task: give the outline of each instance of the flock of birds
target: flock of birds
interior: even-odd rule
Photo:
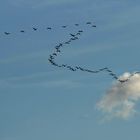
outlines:
[[[5,35],[9,35],[13,33],[11,32],[9,32],[5,31],[4,33]],[[32,27],[33,32],[34,31],[36,31],[40,28],[34,27]],[[51,27],[46,27],[46,30],[53,30],[53,28]],[[22,33],[26,33],[26,30],[23,30],[23,29],[18,32]],[[61,26],[61,28],[67,28],[68,26],[69,25],[65,25]],[[78,26],[81,25],[77,23],[73,25]],[[90,22],[85,23],[90,25],[92,23]],[[96,25],[91,25],[91,27],[96,27]]]
[[[74,72],[79,70],[80,71],[91,73],[95,73],[94,74],[98,73],[103,72],[103,71],[108,73],[112,78],[120,82],[120,83],[124,83],[126,82],[132,77],[136,74],[140,74],[139,70],[138,72],[136,72],[132,73],[127,79],[120,79],[112,70],[107,67],[101,68],[97,70],[93,70],[89,69],[79,66],[73,66],[65,64],[60,64],[56,63],[55,59],[61,52],[61,48],[67,45],[68,45],[72,44],[70,43],[76,40],[80,39],[80,37],[84,31],[82,30],[78,30],[77,32],[73,34],[74,33],[69,33],[70,37],[67,41],[63,42],[60,42],[57,46],[56,44],[55,49],[53,53],[49,55],[48,61],[54,66],[68,69],[69,70]],[[90,27],[96,28],[96,25],[91,22],[86,22],[87,25],[90,25]],[[13,33],[9,32],[4,32],[4,34],[8,36],[9,35]],[[34,31],[36,31],[39,29],[36,27],[32,27],[33,32]],[[62,27],[61,25],[61,28],[65,28],[69,27],[67,25],[63,25]],[[45,28],[48,30],[52,30],[54,28],[50,27]],[[27,31],[23,30],[20,30],[20,33],[24,33]],[[81,25],[77,23],[73,25],[78,26]]]
[[[55,46],[55,49],[53,53],[51,54],[50,55],[48,61],[53,65],[57,67],[60,67],[65,68],[71,71],[77,71],[79,70],[84,72],[95,73],[93,74],[98,73],[103,72],[103,71],[108,73],[112,78],[120,82],[120,83],[124,83],[128,81],[132,77],[136,74],[140,74],[139,70],[138,72],[136,72],[132,73],[128,78],[124,79],[120,79],[112,70],[107,67],[101,68],[97,70],[92,70],[79,66],[73,66],[65,64],[60,64],[56,63],[55,59],[57,55],[58,56],[60,52],[61,54],[61,48],[65,46],[66,45],[70,44],[72,41],[77,40],[78,40],[84,31],[82,30],[77,30],[79,31],[74,34],[70,33],[70,35],[69,33],[70,37],[67,41],[59,43],[59,44]],[[93,22],[88,22],[85,24],[87,24],[91,25],[92,23]],[[96,25],[92,25],[91,27],[96,27]],[[80,24],[74,24],[77,26]],[[65,28],[67,27],[65,26],[61,26]]]

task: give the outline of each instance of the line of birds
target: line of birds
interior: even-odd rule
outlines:
[[[65,64],[61,64],[61,65],[56,63],[55,61],[55,57],[58,56],[59,53],[61,53],[61,47],[65,47],[64,46],[71,43],[72,41],[77,40],[79,39],[80,35],[84,32],[83,30],[79,30],[77,33],[73,34],[72,33],[68,34],[72,37],[70,39],[62,43],[59,43],[59,44],[55,46],[55,50],[51,55],[50,53],[49,59],[48,59],[51,64],[58,67],[62,67],[70,70],[71,71],[75,71],[79,70],[84,72],[95,73],[93,74],[98,73],[103,72],[103,71],[108,73],[112,78],[120,82],[121,83],[125,83],[130,80],[130,78],[134,76],[136,74],[140,74],[140,72],[139,71],[132,73],[129,77],[125,79],[121,79],[111,70],[107,67],[101,68],[97,70],[92,70],[84,68],[80,66],[73,66]],[[87,24],[91,24],[91,22],[87,22]],[[93,26],[96,27],[96,26],[97,25]]]
[[[136,74],[140,74],[140,71],[135,72],[130,75],[127,79],[121,79],[111,70],[107,67],[98,69],[99,70],[92,70],[84,68],[80,66],[72,66],[65,64],[58,65],[60,64],[58,64],[54,61],[56,56],[58,56],[58,53],[61,53],[61,49],[60,48],[65,46],[66,45],[70,44],[73,41],[78,40],[80,36],[84,31],[82,30],[78,30],[78,32],[74,34],[70,33],[69,35],[72,37],[70,39],[62,43],[59,43],[59,44],[55,46],[55,50],[49,57],[49,59],[48,59],[51,64],[55,66],[60,67],[66,68],[72,71],[76,71],[78,70],[91,73],[99,73],[103,71],[107,72],[111,77],[117,80],[122,83],[124,83],[128,81],[132,77]],[[86,24],[91,26],[92,27],[96,27],[96,25],[95,25],[91,22],[86,22]],[[36,31],[40,28],[34,27],[32,27],[33,32],[34,31]],[[9,35],[13,33],[10,32],[4,32],[5,35]],[[48,30],[52,30],[54,28],[50,27],[45,28]],[[66,28],[69,26],[67,25],[64,25],[60,27],[64,28]],[[26,33],[26,31],[24,30],[20,30],[21,33]],[[81,24],[76,23],[73,25],[78,26]]]
[[[95,27],[97,26],[91,23],[93,22],[86,22],[87,25],[91,25],[91,27]],[[34,31],[36,31],[40,28],[34,27],[32,27],[33,32]],[[4,34],[7,35],[13,34],[10,32],[6,32],[5,30]],[[64,25],[60,27],[64,28],[67,28],[69,26],[67,25]],[[48,30],[52,30],[54,28],[50,27],[45,28]],[[18,31],[22,33],[23,33],[27,32],[26,31],[22,29],[23,30]],[[78,26],[81,25],[77,23],[73,25]]]

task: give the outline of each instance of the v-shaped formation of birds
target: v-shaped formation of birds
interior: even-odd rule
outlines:
[[[102,72],[103,71],[108,73],[108,75],[109,75],[114,79],[115,79],[121,83],[123,83],[127,82],[130,78],[136,74],[139,74],[140,73],[139,71],[137,72],[132,73],[127,79],[123,79],[123,80],[118,77],[110,68],[106,67],[95,70],[88,69],[80,66],[73,66],[65,64],[60,64],[56,63],[55,58],[56,60],[56,58],[61,52],[61,48],[67,45],[68,45],[72,44],[70,43],[76,40],[80,39],[80,37],[84,32],[84,31],[80,29],[81,30],[79,30],[75,33],[71,33],[69,34],[70,38],[64,42],[61,42],[55,46],[55,49],[53,53],[49,55],[48,61],[54,66],[64,68],[74,72],[77,71],[81,71],[95,74],[98,73]],[[96,28],[96,25],[91,22],[86,22],[86,26],[87,25],[93,28]],[[7,36],[13,34],[10,32],[4,32],[5,36],[6,34]],[[34,31],[36,31],[39,29],[35,27],[32,27],[33,32]],[[45,29],[49,30],[53,30],[53,28],[52,27],[48,27]],[[68,26],[66,25],[60,26],[63,28],[67,28]],[[20,30],[21,33],[26,33],[26,31],[24,30]],[[78,26],[81,25],[77,23],[73,25]]]

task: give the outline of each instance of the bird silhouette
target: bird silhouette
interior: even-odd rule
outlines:
[[[22,30],[19,32],[23,33],[26,31]]]
[[[10,35],[12,33],[7,32],[3,32],[6,34],[4,35]]]
[[[66,44],[70,44],[70,42],[68,41],[66,42],[64,43]]]
[[[75,24],[75,26],[79,26],[79,24]]]
[[[61,44],[60,42],[58,46],[60,47],[63,46],[62,42]]]
[[[85,69],[80,67],[78,68],[82,71],[85,71]]]
[[[66,67],[67,65],[66,64],[62,64],[62,67]]]
[[[48,31],[49,30],[53,29],[51,27],[47,27]]]
[[[128,81],[128,79],[122,80],[119,79],[118,81],[122,84]]]
[[[117,75],[113,73],[109,73],[109,75],[114,76],[115,76]]]
[[[36,31],[37,31],[37,28],[33,27],[33,30]]]
[[[75,35],[81,35],[81,33],[79,32]]]
[[[83,30],[79,30],[78,32],[83,32]]]
[[[54,53],[51,55],[58,56],[56,55],[58,54]]]
[[[92,25],[92,27],[96,27],[96,25]]]
[[[77,66],[74,67],[77,69],[79,69],[79,67]]]
[[[74,37],[75,37],[75,35],[70,33],[71,36]]]
[[[113,72],[111,70],[108,69],[105,71],[109,72]]]
[[[61,52],[58,48],[56,51],[57,52]]]
[[[54,59],[55,58],[51,55],[50,54],[50,59]]]
[[[87,22],[86,24],[91,24],[91,22]]]
[[[62,28],[66,28],[68,26],[65,25],[63,26],[62,27]]]

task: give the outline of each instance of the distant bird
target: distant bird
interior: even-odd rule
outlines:
[[[92,27],[96,27],[96,25],[92,25]]]
[[[75,24],[75,26],[79,26],[79,24]]]
[[[76,71],[76,69],[72,68],[71,69],[72,71]]]
[[[54,53],[51,55],[58,56],[56,55],[58,54]]]
[[[61,47],[57,45],[56,47],[55,45],[55,49],[59,49]]]
[[[67,66],[67,68],[71,68],[71,66]]]
[[[85,70],[85,71],[93,73],[91,72],[95,72],[94,71],[86,69]]]
[[[61,42],[58,46],[60,47],[64,45],[62,44]]]
[[[68,26],[63,25],[65,26],[62,26],[62,28],[66,28]]]
[[[47,27],[48,31],[49,30],[53,29],[51,27]]]
[[[122,83],[124,83],[128,81],[130,79],[120,80],[121,79],[117,80]]]
[[[62,64],[62,67],[66,67],[67,65],[66,64]]]
[[[66,44],[70,44],[70,42],[68,41],[66,42],[64,43]]]
[[[71,67],[72,66],[68,66],[66,67],[70,69],[68,70],[75,71],[77,70]]]
[[[77,66],[74,68],[79,69],[79,67]]]
[[[138,71],[133,74],[140,74],[140,72]]]
[[[113,72],[111,70],[108,69],[105,71],[109,72]]]
[[[36,31],[38,29],[34,27],[33,26],[33,30]]]
[[[108,70],[108,68],[106,67],[104,68],[99,69],[99,71]]]
[[[67,41],[67,43],[65,41],[65,45],[66,44],[70,44],[71,40],[71,39]]]
[[[91,24],[91,22],[87,22],[86,24]]]
[[[76,40],[75,37],[73,38],[69,38],[72,40]]]
[[[78,68],[82,71],[84,71],[86,70],[80,67]]]
[[[6,35],[12,34],[8,32],[4,32],[5,34]]]
[[[61,52],[58,48],[56,51],[57,52]]]
[[[53,63],[53,60],[49,58],[50,59],[48,59],[50,63]]]
[[[74,39],[80,39],[78,37],[74,37]]]
[[[81,33],[79,32],[75,35],[81,35]]]
[[[98,73],[100,71],[94,71],[91,73]]]
[[[114,79],[118,80],[118,77],[117,76],[113,76]]]
[[[50,54],[50,59],[54,59],[55,58],[51,55]]]
[[[83,30],[79,30],[78,32],[83,32]]]
[[[23,33],[26,31],[22,30],[19,32]]]
[[[71,36],[74,37],[75,37],[75,35],[70,33]]]
[[[117,75],[113,73],[109,73],[109,75],[114,76],[115,76]]]

